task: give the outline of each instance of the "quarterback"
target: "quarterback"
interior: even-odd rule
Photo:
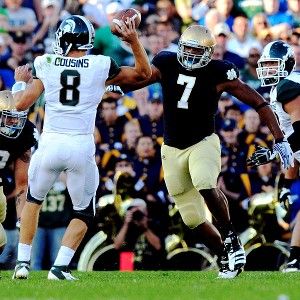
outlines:
[[[220,268],[219,277],[224,278],[233,278],[241,272],[246,260],[244,250],[231,223],[226,197],[217,187],[217,180],[221,167],[221,154],[219,137],[214,133],[214,116],[217,110],[218,99],[222,92],[226,91],[254,108],[264,120],[269,127],[275,139],[274,151],[279,154],[285,168],[291,164],[292,155],[289,143],[285,141],[274,114],[262,97],[247,85],[238,79],[239,74],[236,66],[227,61],[212,60],[212,56],[216,42],[212,34],[207,28],[197,25],[192,25],[185,30],[180,37],[177,54],[172,52],[163,51],[156,55],[152,62],[152,74],[149,80],[133,85],[129,83],[120,87],[124,90],[140,88],[155,82],[161,82],[163,91],[164,125],[164,143],[161,149],[161,155],[165,181],[169,194],[173,197],[185,224],[192,229],[199,231],[199,237],[218,255]],[[203,198],[218,223],[224,242],[216,228],[205,219]],[[227,253],[224,255],[224,244]]]
[[[99,181],[99,176],[95,161],[95,148],[93,134],[97,107],[105,91],[105,85],[146,80],[151,74],[151,68],[145,50],[139,41],[134,22],[128,18],[126,22],[120,22],[120,26],[116,26],[121,38],[130,44],[135,58],[135,67],[119,67],[110,57],[99,55],[88,55],[86,51],[93,47],[94,39],[94,29],[91,23],[85,18],[78,15],[67,17],[61,24],[56,33],[56,41],[53,46],[54,54],[46,54],[35,59],[32,72],[33,78],[32,83],[28,84],[31,74],[27,66],[18,67],[15,71],[16,84],[12,87],[15,92],[16,108],[21,111],[29,108],[44,91],[45,95],[45,117],[43,130],[38,149],[34,154],[29,169],[29,180],[27,198],[21,217],[21,223],[17,262],[13,276],[14,279],[27,279],[29,275],[31,244],[36,231],[39,212],[44,198],[62,171],[66,171],[67,181],[67,187],[73,203],[73,218],[66,230],[61,246],[54,264],[48,274],[48,279],[57,280],[72,280],[76,279],[70,274],[69,265],[76,250],[85,235],[88,225],[95,213],[95,194]]]

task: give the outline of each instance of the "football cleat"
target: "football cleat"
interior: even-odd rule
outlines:
[[[218,260],[219,270],[218,277],[216,278],[223,279],[232,279],[238,276],[243,270],[243,268],[241,268],[237,270],[232,271],[229,269],[228,258],[229,257],[223,256]]]
[[[79,279],[71,275],[71,271],[69,270],[68,266],[53,266],[50,270],[48,274],[48,279],[51,280],[77,280]]]
[[[300,261],[296,259],[293,260],[287,263],[286,267],[283,269],[283,273],[298,272],[300,272]]]
[[[233,232],[230,232],[224,241],[225,248],[228,254],[228,264],[229,268],[231,271],[235,271],[240,269],[243,268],[246,263],[246,255],[243,247],[238,236]]]
[[[26,261],[17,261],[12,279],[28,279],[29,275],[30,263]]]

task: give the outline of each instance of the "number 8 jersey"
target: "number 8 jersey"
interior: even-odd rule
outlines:
[[[238,79],[239,73],[235,65],[227,61],[215,60],[211,60],[206,66],[192,70],[188,70],[182,67],[178,61],[176,53],[166,51],[162,51],[154,57],[152,63],[161,73],[161,82],[163,94],[164,118],[164,144],[181,149],[186,148],[197,143],[214,132],[214,117],[216,113],[219,97],[216,87],[223,82]]]
[[[45,118],[43,132],[50,132],[72,134],[92,134],[94,130],[97,107],[100,102],[105,91],[105,83],[111,72],[113,66],[115,72],[118,68],[110,57],[99,55],[88,55],[77,58],[71,57],[65,57],[53,54],[46,54],[36,58],[33,65],[33,77],[41,80],[45,89]]]

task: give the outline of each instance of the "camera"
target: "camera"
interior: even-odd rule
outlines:
[[[142,211],[138,210],[136,211],[134,211],[132,215],[132,219],[135,221],[141,221],[144,217],[145,215]]]

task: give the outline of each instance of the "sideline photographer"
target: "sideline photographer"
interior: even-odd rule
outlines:
[[[114,243],[116,250],[125,251],[130,251],[134,252],[134,269],[149,269],[153,270],[162,268],[161,263],[165,259],[164,244],[164,237],[158,235],[158,228],[156,229],[148,216],[148,212],[146,202],[141,199],[134,199],[127,209],[122,227],[114,239]]]

